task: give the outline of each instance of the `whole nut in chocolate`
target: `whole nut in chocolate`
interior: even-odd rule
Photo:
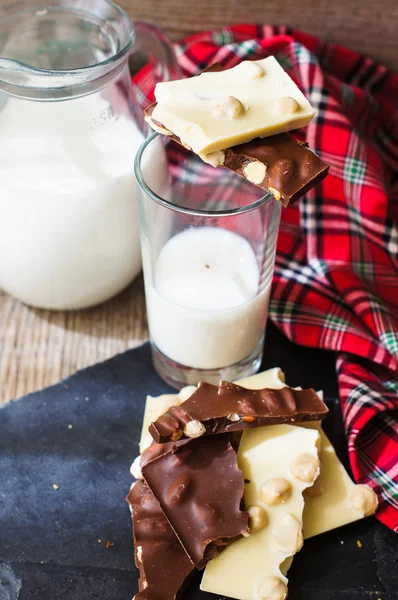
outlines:
[[[272,478],[265,482],[262,486],[260,490],[260,499],[266,504],[270,506],[285,502],[290,498],[292,491],[292,487],[290,483],[287,479],[281,477],[279,478]]]
[[[202,160],[207,163],[215,167],[223,166],[225,161],[225,151],[221,150],[220,151],[216,151],[211,153],[205,154],[200,153],[199,155]]]
[[[273,531],[274,540],[277,547],[280,551],[290,555],[292,555],[297,552],[302,548],[303,544],[302,525],[293,515],[287,514],[277,523]]]
[[[266,512],[263,508],[259,506],[253,505],[248,508],[247,511],[249,515],[249,525],[250,533],[254,533],[261,530],[268,525],[268,516]]]
[[[244,114],[245,110],[243,105],[236,97],[232,96],[227,96],[223,101],[218,104],[214,110],[214,114],[218,117],[222,117],[226,116],[234,119],[238,118]]]
[[[243,173],[247,180],[257,185],[262,183],[265,177],[266,173],[266,165],[257,160],[249,161],[243,168]]]
[[[132,476],[136,479],[143,479],[140,462],[141,464],[141,457],[139,454],[134,460],[130,468],[130,472]]]
[[[375,513],[378,505],[378,500],[376,495],[374,491],[368,486],[359,484],[354,489],[352,493],[350,498],[352,507],[356,510],[361,513],[366,517],[371,515]]]
[[[247,78],[250,79],[256,79],[265,75],[265,71],[264,70],[260,65],[253,61],[243,61],[241,64],[245,66]]]
[[[258,596],[260,600],[285,600],[287,597],[287,587],[283,581],[279,577],[275,576],[268,576],[260,585],[258,591]]]
[[[302,481],[307,482],[313,482],[319,473],[320,467],[320,463],[319,459],[314,456],[310,454],[301,454],[293,460],[290,467],[291,473],[294,477]]]
[[[198,420],[192,420],[187,423],[184,429],[184,435],[190,438],[196,438],[202,436],[206,431],[206,430],[203,424]]]
[[[276,112],[282,115],[287,116],[292,115],[297,112],[300,108],[299,104],[294,98],[290,97],[282,97],[274,102],[273,109]]]

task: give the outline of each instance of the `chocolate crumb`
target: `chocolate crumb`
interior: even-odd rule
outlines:
[[[244,483],[247,484],[251,483],[252,482],[248,479],[244,479]]]
[[[205,264],[205,266],[208,270],[210,267],[210,265],[209,264]]]

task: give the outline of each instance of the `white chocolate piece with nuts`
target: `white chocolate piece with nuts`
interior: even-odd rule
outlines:
[[[158,83],[155,90],[156,104],[152,114],[153,119],[164,126],[166,130],[171,131],[198,154],[207,154],[250,141],[257,137],[266,137],[302,127],[310,122],[315,113],[309,102],[274,57],[272,56],[256,61],[244,61],[230,69],[217,72],[205,72],[198,76],[180,80]]]
[[[284,424],[270,427],[259,427],[244,431],[238,452],[238,464],[245,479],[250,482],[245,484],[244,499],[247,506],[260,508],[268,515],[262,527],[255,526],[250,532],[249,537],[243,537],[229,546],[218,556],[207,564],[201,585],[201,590],[241,600],[270,600],[274,598],[284,599],[287,594],[287,580],[282,564],[300,550],[303,544],[302,519],[304,504],[303,491],[314,483],[294,478],[290,470],[291,464],[297,456],[303,455],[310,456],[317,460],[318,451],[317,447],[318,431]],[[254,514],[260,515],[260,511],[254,513],[252,508],[252,516],[249,510],[249,522],[255,522]]]
[[[375,511],[377,507],[377,498],[373,491],[367,486],[359,486],[354,483],[336,454],[334,447],[324,432],[320,422],[297,423],[297,426],[319,430],[320,436],[320,452],[319,456],[321,465],[320,474],[312,487],[307,488],[304,494],[305,498],[303,535],[305,539],[318,535],[364,518]],[[245,379],[238,383],[250,389],[260,389],[264,387],[272,387],[278,389],[286,385],[283,373],[276,370],[274,382],[269,386],[269,374],[259,373]],[[358,490],[368,490],[367,496],[370,501],[362,503],[357,496]]]

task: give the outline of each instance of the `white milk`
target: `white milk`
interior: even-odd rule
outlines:
[[[271,282],[257,296],[260,274],[255,255],[249,243],[237,234],[219,228],[204,227],[196,229],[189,229],[172,237],[162,248],[154,268],[154,283],[151,277],[150,265],[144,265],[148,318],[152,340],[163,354],[180,364],[199,369],[215,369],[232,365],[249,356],[262,340],[268,307]],[[144,249],[144,262],[148,258]]]
[[[113,117],[109,109],[110,102],[96,94],[71,101],[55,102],[37,102],[9,98],[0,116],[0,287],[28,304],[46,308],[71,309],[94,305],[107,299],[123,289],[140,271],[141,261],[137,199],[138,192],[133,170],[134,156],[143,138],[135,124],[126,116]],[[105,124],[98,120],[101,111],[105,111]]]

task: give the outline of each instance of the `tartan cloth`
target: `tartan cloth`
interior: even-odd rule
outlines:
[[[191,76],[215,61],[228,68],[245,59],[258,59],[273,54],[310,100],[318,114],[306,129],[295,133],[331,166],[329,176],[296,204],[283,211],[278,241],[276,262],[269,316],[290,340],[298,344],[335,351],[338,382],[351,466],[355,480],[370,485],[379,496],[378,519],[398,533],[398,224],[398,77],[373,61],[344,48],[327,44],[309,35],[280,26],[237,25],[226,29],[194,35],[174,45],[184,76]],[[146,104],[153,100],[153,76],[148,66],[133,79],[133,85],[141,102]]]

